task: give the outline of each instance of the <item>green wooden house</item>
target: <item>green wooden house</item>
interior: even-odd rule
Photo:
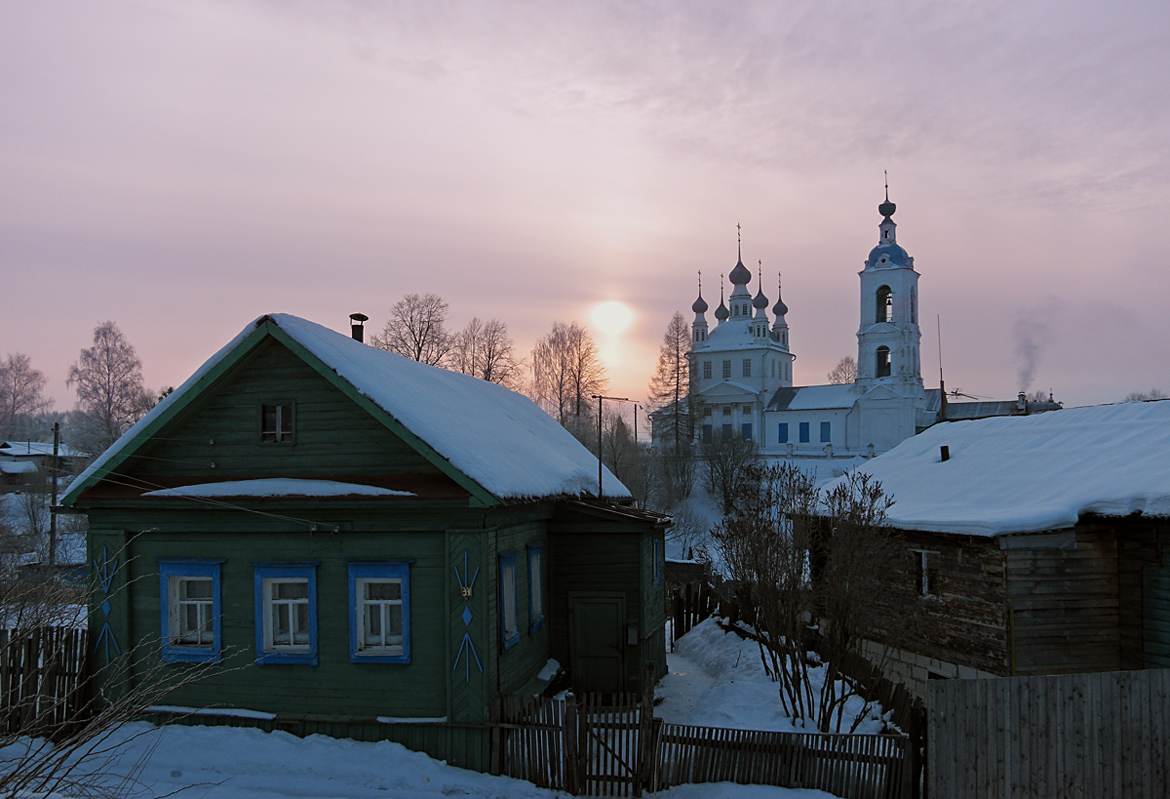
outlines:
[[[606,470],[603,501],[598,500],[598,462],[587,450],[529,399],[494,384],[417,363],[295,317],[271,314],[253,322],[73,481],[61,504],[89,516],[89,559],[97,587],[90,618],[96,667],[134,649],[133,681],[157,664],[213,662],[225,667],[167,697],[174,705],[306,723],[336,719],[372,724],[403,720],[453,726],[484,723],[493,695],[537,690],[551,658],[567,668],[576,688],[599,691],[640,690],[645,661],[664,674],[663,517],[635,510],[625,487]]]

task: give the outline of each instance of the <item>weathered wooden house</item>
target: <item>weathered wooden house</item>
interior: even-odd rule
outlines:
[[[137,645],[136,674],[156,663],[218,662],[239,668],[183,687],[167,700],[183,707],[241,709],[327,731],[320,720],[405,720],[473,726],[486,720],[492,695],[532,690],[550,658],[561,662],[582,690],[640,690],[645,660],[664,674],[663,517],[635,510],[623,485],[606,471],[603,501],[598,501],[598,460],[528,398],[484,381],[417,363],[292,316],[272,315],[256,319],[72,483],[62,503],[90,516],[89,557],[98,588],[90,616],[97,666]]]
[[[887,670],[921,695],[928,679],[1052,674],[1170,667],[1170,400],[1079,408],[1038,415],[939,424],[862,466],[895,499],[888,521],[904,534],[907,552],[900,566],[883,576],[887,590],[876,598],[889,624],[869,632],[875,649],[891,656]]]

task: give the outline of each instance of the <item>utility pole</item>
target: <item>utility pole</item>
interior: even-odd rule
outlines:
[[[633,427],[634,437],[634,442],[636,448],[639,442],[638,439],[637,425],[638,413],[640,407],[641,407],[638,403],[634,403],[634,414],[633,419],[634,423]]]
[[[602,411],[602,400],[608,400],[622,402],[628,402],[629,398],[621,398],[598,395],[591,395],[591,398],[598,399],[598,451],[597,455],[598,461],[598,499],[601,500],[602,496],[603,463],[602,462],[602,432],[603,428]]]
[[[58,487],[60,432],[60,422],[54,422],[53,429],[53,455],[50,466],[51,472],[51,495],[50,514],[49,547],[48,558],[50,567],[55,565],[55,552],[57,533],[57,511]]]

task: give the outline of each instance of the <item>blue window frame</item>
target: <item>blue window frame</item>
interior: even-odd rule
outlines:
[[[542,547],[538,545],[527,546],[528,572],[529,620],[529,631],[531,635],[544,626],[545,618],[543,563]]]
[[[820,442],[826,443],[831,441],[831,422],[825,421],[820,422]]]
[[[353,562],[347,560],[350,638],[350,658],[353,663],[409,663],[411,652],[411,630],[409,566],[414,561]]]
[[[789,439],[789,425],[785,422],[778,423],[778,443],[788,443]]]
[[[255,634],[256,664],[292,664],[317,665],[318,658],[316,562],[299,562],[268,561],[252,563],[254,572]]]
[[[517,584],[518,580],[515,555],[502,553],[499,557],[499,574],[501,641],[504,649],[506,650],[517,644],[520,639],[518,619],[518,595]]]
[[[159,559],[161,622],[161,659],[165,662],[218,662],[222,648],[221,566],[224,560],[196,559]]]
[[[810,440],[810,422],[799,422],[799,443],[808,443]]]

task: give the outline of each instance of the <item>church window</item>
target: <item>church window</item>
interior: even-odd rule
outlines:
[[[730,406],[726,406],[722,410],[724,416],[729,416],[732,414],[732,410]]]
[[[724,424],[722,427],[722,440],[730,440],[733,434],[733,424]]]
[[[713,425],[709,424],[704,424],[702,428],[702,440],[706,442],[711,440],[713,429]]]
[[[722,371],[723,379],[731,379],[731,360],[723,360],[722,365]]]
[[[702,374],[704,380],[710,380],[712,377],[712,366],[711,361],[703,361],[702,366]]]
[[[712,408],[710,407],[704,407],[703,412],[704,417],[711,417],[712,415]]]
[[[751,377],[752,371],[751,367],[752,363],[750,358],[745,358],[742,362],[742,369],[743,377],[747,378]]]
[[[789,425],[785,422],[778,423],[778,443],[788,443],[789,439]]]
[[[752,440],[752,423],[743,423],[741,428],[743,440],[744,439],[749,441]]]
[[[916,323],[916,288],[912,288],[910,298],[910,323]]]
[[[831,442],[831,422],[827,421],[820,422],[820,442],[825,443]]]
[[[808,443],[810,440],[810,422],[799,422],[799,443]]]
[[[876,354],[876,369],[875,376],[880,378],[890,376],[891,372],[891,366],[890,351],[888,347],[882,346],[877,349]]]
[[[893,322],[893,316],[892,292],[889,286],[882,285],[877,291],[876,296],[876,312],[875,321],[879,323],[884,322]]]
[[[751,415],[752,411],[752,406],[748,405],[744,405],[742,408],[742,413],[745,415]]]
[[[771,361],[771,375],[773,379],[777,377],[776,361]]]

